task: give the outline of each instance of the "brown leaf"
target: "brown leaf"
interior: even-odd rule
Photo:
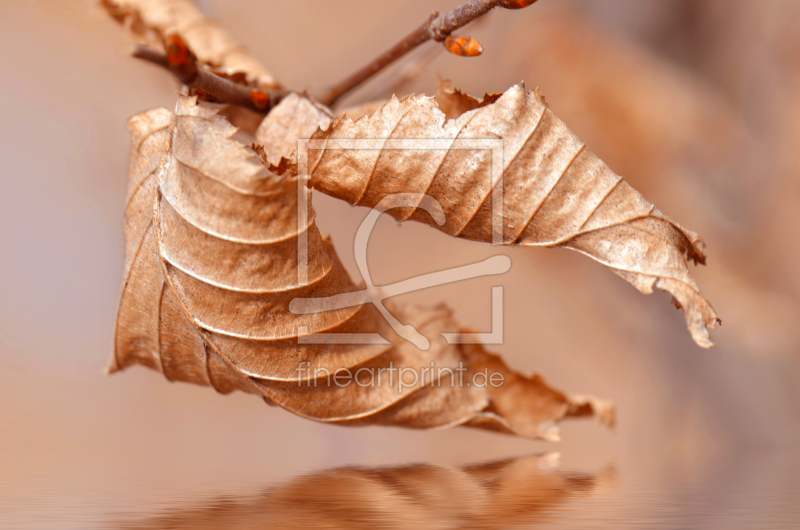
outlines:
[[[440,226],[421,208],[398,208],[388,212],[397,219],[421,221],[454,236],[484,242],[499,241],[506,245],[564,247],[577,250],[604,264],[647,295],[656,287],[671,293],[684,309],[687,325],[697,345],[711,347],[707,329],[718,321],[715,311],[700,292],[688,270],[686,261],[705,262],[704,244],[698,235],[671,221],[600,161],[549,109],[539,91],[527,92],[519,85],[507,90],[499,99],[448,121],[432,97],[413,96],[400,100],[394,98],[373,115],[354,122],[348,118],[336,119],[329,128],[314,135],[325,147],[310,150],[308,164],[311,187],[352,204],[373,207],[388,195],[401,192],[424,193],[434,198],[443,207],[447,222]],[[485,148],[432,149],[426,139],[455,143],[458,139],[502,139],[502,179],[492,180],[492,152]],[[332,140],[351,141],[355,139],[416,139],[415,149],[400,148],[373,149],[329,148]],[[493,192],[502,190],[502,230],[493,231]],[[443,93],[458,113],[464,106],[464,95]]]
[[[454,88],[449,80],[440,79],[437,88],[436,101],[440,109],[445,115],[448,120],[457,118],[466,112],[480,108],[495,102],[503,94],[485,94],[483,100],[479,100],[473,96],[463,93],[459,88]]]
[[[280,85],[261,63],[251,56],[249,52],[218,24],[207,16],[190,0],[101,0],[101,3],[111,16],[124,25],[138,42],[157,48],[162,48],[163,37],[168,33],[180,35],[200,61],[212,67],[214,72],[239,81],[245,80],[251,84],[264,88],[276,87]]]
[[[309,475],[268,490],[252,499],[226,499],[210,503],[206,501],[194,508],[180,509],[144,521],[124,523],[123,528],[168,529],[172,530],[210,528],[242,529],[249,528],[332,528],[355,529],[397,528],[460,529],[493,529],[551,521],[553,508],[596,489],[607,478],[605,473],[599,475],[552,470],[558,458],[557,453],[540,456],[530,456],[455,468],[421,464],[387,468],[339,468]]]
[[[369,101],[352,106],[340,109],[337,109],[336,114],[340,116],[347,116],[354,120],[358,120],[361,116],[370,115],[377,111],[385,103],[385,99],[379,100]]]
[[[256,141],[265,149],[268,164],[278,166],[282,158],[288,158],[296,149],[298,139],[307,139],[320,128],[327,128],[333,116],[327,108],[297,94],[289,94],[282,103],[271,111],[269,118],[263,120],[256,132]]]
[[[613,406],[592,397],[568,396],[547,386],[539,375],[525,377],[510,370],[500,359],[479,347],[446,343],[441,332],[460,332],[447,308],[388,307],[396,318],[431,340],[428,352],[397,336],[373,304],[299,315],[288,310],[293,298],[316,298],[359,290],[345,271],[329,240],[318,232],[311,209],[307,223],[298,226],[298,198],[310,201],[310,193],[289,171],[281,177],[267,171],[250,150],[232,138],[236,128],[212,110],[196,105],[194,98],[181,97],[175,114],[159,108],[132,117],[129,126],[133,134],[130,194],[126,211],[127,271],[119,312],[113,372],[136,362],[161,371],[167,378],[212,386],[222,393],[238,389],[257,394],[305,418],[347,425],[383,424],[419,428],[465,425],[547,439],[557,439],[555,422],[567,416],[597,415],[609,424],[613,421]],[[267,138],[281,128],[299,135],[312,123],[303,109],[321,111],[290,96],[271,113],[261,131]],[[320,333],[378,333],[387,340],[377,344],[308,344],[308,339]],[[504,382],[498,387],[469,384],[479,372],[500,373]],[[328,376],[347,369],[352,374],[363,369],[361,383],[341,386]],[[299,274],[298,243],[302,236],[308,239],[307,279]],[[261,153],[266,159],[289,147],[280,143]],[[401,382],[401,369],[425,383]],[[297,115],[305,126],[296,126],[285,116]]]

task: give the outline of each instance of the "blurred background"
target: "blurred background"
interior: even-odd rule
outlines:
[[[527,522],[550,528],[790,528],[799,523],[800,459],[795,456],[800,424],[800,5],[794,0],[543,0],[521,11],[498,10],[463,32],[482,42],[485,54],[470,60],[439,52],[433,42],[347,98],[343,105],[413,93],[435,93],[437,74],[473,95],[501,91],[522,80],[542,91],[551,107],[606,163],[672,219],[701,234],[708,246],[708,265],[691,271],[724,322],[711,336],[719,346],[707,352],[695,346],[666,293],[644,296],[602,266],[568,250],[502,249],[514,262],[510,273],[402,296],[404,300],[429,303],[447,300],[461,322],[485,331],[490,325],[490,286],[505,285],[505,345],[492,348],[520,371],[540,370],[556,388],[608,398],[618,403],[619,425],[611,432],[589,421],[562,423],[562,443],[548,444],[466,429],[422,433],[391,428],[343,428],[312,423],[246,395],[219,396],[212,389],[165,381],[163,376],[140,366],[106,377],[123,270],[122,216],[129,148],[125,119],[144,108],[174,105],[175,86],[165,73],[129,58],[129,38],[93,1],[7,0],[0,3],[0,375],[0,528],[83,528],[151,518],[176,509],[185,514],[208,499],[238,499],[262,490],[279,491],[322,472],[328,491],[347,487],[326,470],[341,466],[395,466],[421,462],[452,470],[482,462],[558,450],[562,468],[594,478],[580,496],[536,505],[559,511],[555,518]],[[349,1],[203,0],[199,4],[252,50],[286,86],[299,89],[331,83],[369,61],[437,10],[457,6],[458,0]],[[448,238],[431,228],[382,220],[371,237],[370,264],[375,283],[386,283],[487,258],[500,249]],[[332,236],[346,265],[357,275],[348,243],[366,212],[314,194],[319,226]]]

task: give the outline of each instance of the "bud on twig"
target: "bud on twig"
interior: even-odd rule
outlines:
[[[501,6],[507,9],[519,9],[527,7],[531,5],[537,1],[535,0],[506,0]]]
[[[195,55],[180,36],[173,34],[167,34],[164,39],[165,53],[143,46],[137,46],[134,50],[133,56],[169,70],[180,83],[190,88],[199,99],[240,106],[262,113],[267,112],[287,94],[284,90],[276,89],[270,93],[234,81],[218,75],[205,68],[197,59]]]
[[[481,55],[483,51],[482,45],[476,40],[467,36],[460,36],[456,37],[452,36],[447,36],[444,42],[445,48],[450,52],[456,55],[467,57],[471,57]]]

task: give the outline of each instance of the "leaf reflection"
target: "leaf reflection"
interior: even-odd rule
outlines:
[[[261,528],[278,529],[338,528],[355,529],[495,529],[523,524],[542,523],[553,518],[553,508],[578,495],[590,493],[603,478],[594,474],[557,471],[558,454],[552,454],[529,456],[455,468],[433,465],[412,465],[374,468],[354,467],[332,469],[304,476],[270,489],[255,497],[222,499],[172,511],[142,520],[118,524],[117,528],[159,530],[203,529],[220,528],[239,530]]]

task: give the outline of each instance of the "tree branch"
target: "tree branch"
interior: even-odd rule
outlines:
[[[194,54],[180,37],[176,35],[168,35],[165,39],[166,53],[144,46],[136,46],[133,52],[133,56],[166,69],[181,83],[196,90],[202,98],[212,100],[216,102],[240,106],[261,113],[266,113],[289,93],[280,89],[271,90],[267,92],[240,84],[215,74],[199,65]]]
[[[364,67],[334,85],[317,99],[322,103],[330,107],[343,96],[351,91],[413,49],[430,40],[442,42],[454,31],[464,26],[487,13],[496,7],[502,7],[510,9],[518,9],[532,4],[537,0],[469,0],[463,4],[443,14],[435,12],[420,26],[391,48]]]

